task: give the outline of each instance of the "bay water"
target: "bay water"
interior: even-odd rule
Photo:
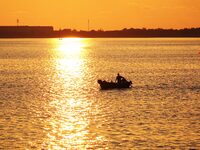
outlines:
[[[0,149],[200,149],[200,39],[196,38],[99,38],[92,39],[82,38],[64,38],[62,39],[0,39]],[[98,79],[110,81],[114,81],[118,72],[127,79],[133,81],[133,88],[127,89],[101,90],[97,82]]]

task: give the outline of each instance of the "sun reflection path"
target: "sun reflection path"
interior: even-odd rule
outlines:
[[[56,58],[56,63],[57,69],[60,73],[61,77],[63,77],[63,75],[66,79],[66,75],[69,75],[82,78],[81,77],[81,75],[83,67],[83,58],[87,52],[86,49],[86,48],[89,43],[88,39],[78,38],[65,38],[61,40],[58,40],[56,44],[57,46],[56,51],[58,58],[57,60]]]
[[[100,143],[102,139],[91,131],[91,127],[90,123],[92,118],[91,112],[94,111],[91,106],[93,102],[87,98],[86,99],[87,95],[83,88],[86,82],[84,78],[87,71],[87,65],[84,64],[84,56],[87,50],[86,47],[88,43],[88,39],[73,38],[69,38],[65,39],[56,41],[55,56],[56,54],[55,65],[55,74],[52,79],[53,85],[52,84],[53,94],[53,99],[50,103],[51,112],[51,116],[48,120],[47,127],[45,127],[49,130],[47,139],[43,146],[49,149],[85,149],[88,147],[94,147],[99,141]]]
[[[63,39],[58,41],[57,46],[58,44],[58,53],[59,53],[66,58],[66,57],[69,58],[78,58],[76,57],[80,58],[82,56],[83,56],[85,48],[86,47],[88,43],[87,39],[77,38],[65,38]]]

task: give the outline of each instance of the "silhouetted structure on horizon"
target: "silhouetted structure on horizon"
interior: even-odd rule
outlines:
[[[24,38],[33,37],[48,37],[53,35],[54,31],[53,27],[51,26],[0,26],[0,37],[7,38],[15,38],[26,37]]]
[[[175,29],[159,29],[161,28],[155,29],[145,29],[147,28],[138,29],[134,28],[118,30],[108,30],[110,31],[96,30],[86,31],[80,30],[80,31],[68,29],[58,30],[53,30],[55,29],[51,26],[0,26],[0,38],[46,38],[67,37],[85,37],[89,38],[108,37],[117,37],[115,38],[122,37],[200,37],[200,28],[195,28]]]

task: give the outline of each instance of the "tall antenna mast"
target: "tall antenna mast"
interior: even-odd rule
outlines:
[[[19,19],[17,19],[17,26],[19,26]]]
[[[88,18],[88,33],[90,30],[90,20]]]

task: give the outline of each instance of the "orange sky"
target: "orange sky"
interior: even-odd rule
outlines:
[[[140,28],[144,27],[149,28],[173,28],[196,27],[200,27],[200,0],[1,0],[0,5],[0,25],[15,25],[18,17],[20,21],[20,25],[53,25],[56,29],[63,28],[71,28],[81,30],[79,29],[87,30],[87,20],[90,19],[90,29],[102,29],[107,30],[111,29],[134,28]]]

